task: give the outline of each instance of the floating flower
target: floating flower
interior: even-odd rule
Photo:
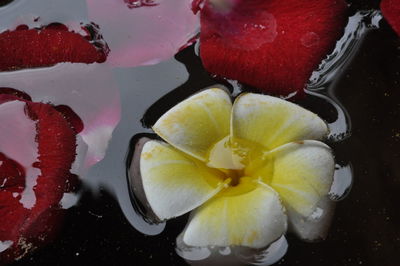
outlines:
[[[0,71],[4,71],[15,70],[23,68],[28,68],[48,66],[63,62],[84,63],[105,62],[107,55],[107,48],[101,49],[90,42],[92,40],[87,29],[83,28],[86,33],[86,37],[72,31],[69,31],[67,27],[61,24],[52,24],[40,29],[30,29],[23,24],[12,31],[5,31],[0,34],[0,50],[2,51],[0,55]]]
[[[240,95],[233,104],[228,94],[222,89],[207,89],[178,104],[161,117],[152,128],[164,141],[145,139],[137,144],[131,170],[136,195],[156,221],[164,221],[193,211],[189,222],[181,236],[185,245],[195,247],[226,246],[240,246],[254,248],[264,248],[285,234],[289,222],[293,231],[302,238],[312,240],[322,237],[321,226],[314,230],[305,229],[309,220],[322,215],[326,210],[319,208],[320,204],[326,200],[333,181],[334,167],[334,159],[330,148],[320,141],[328,135],[328,129],[326,123],[316,115],[295,104],[270,96],[249,93]]]
[[[11,89],[1,89],[0,94],[0,130],[2,134],[0,141],[0,259],[2,263],[18,259],[51,240],[60,222],[62,212],[59,205],[64,193],[69,190],[70,170],[72,164],[75,159],[76,145],[76,130],[70,122],[74,118],[68,119],[64,113],[60,112],[52,105],[32,101],[28,95]]]
[[[380,5],[381,5],[381,10],[384,16],[399,36],[400,34],[400,1],[398,0],[383,0]]]
[[[208,0],[204,1],[195,1],[194,3],[204,2],[201,14],[200,55],[205,69],[214,74],[241,82],[267,92],[285,95],[295,92],[302,92],[312,73],[334,47],[336,41],[342,35],[346,21],[346,12],[347,6],[344,0],[289,0],[284,1],[278,0],[265,1],[261,0]],[[194,10],[199,9],[199,7],[194,6]]]

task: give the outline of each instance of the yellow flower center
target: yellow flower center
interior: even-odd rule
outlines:
[[[208,154],[207,166],[221,172],[225,180],[229,180],[231,182],[227,182],[231,188],[248,181],[260,179],[265,183],[269,183],[273,170],[272,164],[267,162],[271,161],[271,156],[269,156],[268,151],[263,147],[259,145],[245,141],[235,139],[234,141],[228,136],[227,136],[212,146]]]

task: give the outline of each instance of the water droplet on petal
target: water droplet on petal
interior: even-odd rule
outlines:
[[[302,36],[301,41],[302,45],[309,48],[315,46],[317,46],[319,43],[320,39],[319,35],[313,32],[309,32]]]

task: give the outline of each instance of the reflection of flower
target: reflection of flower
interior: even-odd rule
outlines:
[[[59,222],[61,212],[59,204],[65,192],[69,189],[70,169],[75,158],[76,140],[76,131],[70,123],[71,119],[67,118],[66,114],[59,112],[53,105],[33,102],[28,95],[9,89],[2,89],[0,93],[0,115],[2,136],[0,143],[0,261],[5,262],[20,258],[29,252],[46,243],[52,238]]]
[[[301,237],[308,238],[307,232],[303,232],[299,229],[308,218],[320,216],[325,211],[317,206],[328,194],[332,183],[334,168],[334,159],[329,147],[318,141],[327,136],[328,129],[324,121],[314,114],[296,105],[280,99],[264,95],[246,94],[239,96],[233,104],[226,92],[221,89],[208,89],[193,96],[179,104],[162,116],[153,127],[154,131],[168,143],[150,139],[142,147],[140,158],[140,174],[146,203],[159,220],[166,220],[195,210],[182,236],[183,241],[186,245],[199,247],[214,246],[243,246],[255,248],[265,247],[285,233],[287,228],[287,217],[293,227]]]
[[[332,49],[342,34],[346,20],[346,13],[347,5],[344,0],[282,0],[206,0],[201,12],[200,55],[205,69],[212,73],[250,85],[262,90],[279,94],[288,94],[296,91],[301,92],[313,72]],[[196,1],[197,5],[203,1]]]

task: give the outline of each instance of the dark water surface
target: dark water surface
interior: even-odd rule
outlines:
[[[349,195],[338,203],[328,238],[321,243],[306,243],[288,234],[289,250],[278,265],[356,265],[395,266],[400,264],[400,66],[400,40],[383,21],[380,29],[369,32],[349,65],[339,70],[330,90],[347,111],[351,121],[351,136],[333,144],[339,165],[345,165],[351,161],[354,178],[352,189]],[[135,212],[131,202],[126,177],[126,165],[130,140],[137,134],[151,132],[148,128],[168,109],[195,92],[217,83],[203,69],[192,45],[179,53],[175,58],[157,65],[113,70],[113,75],[121,91],[122,120],[115,130],[104,160],[91,169],[84,185],[81,199],[78,204],[68,210],[62,231],[54,243],[19,261],[16,265],[188,265],[175,253],[175,239],[185,226],[187,215],[170,221],[164,226],[149,226]],[[302,104],[328,119],[332,116],[330,105],[320,102],[312,96]],[[356,7],[371,7],[377,3],[358,1]]]

